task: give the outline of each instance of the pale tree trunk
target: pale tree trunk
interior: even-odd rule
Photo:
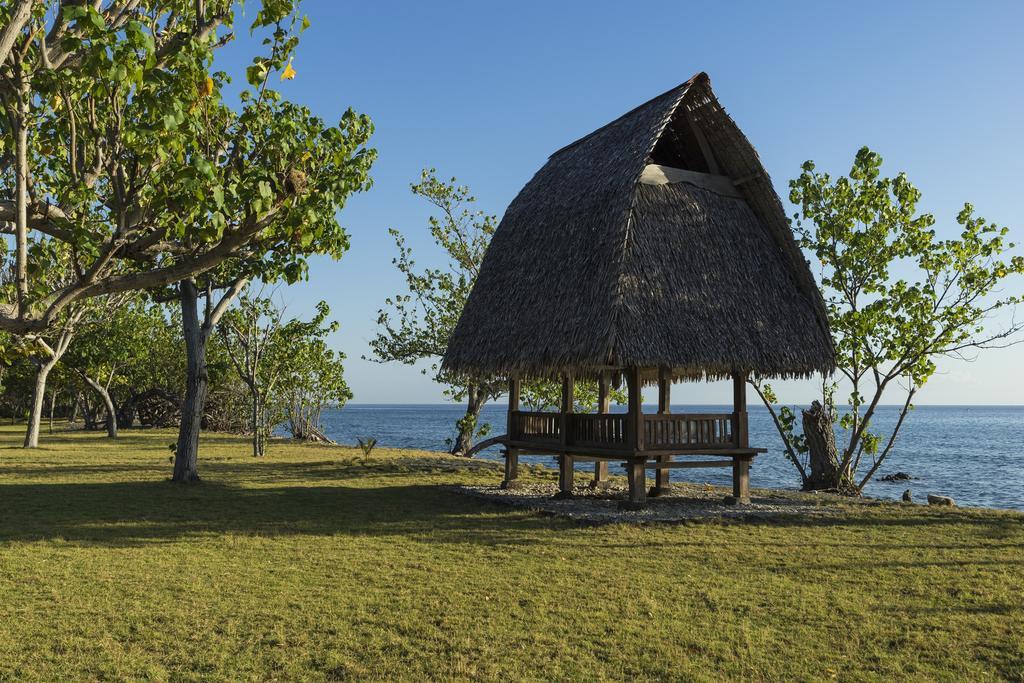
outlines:
[[[79,321],[82,314],[82,309],[71,314],[65,322],[55,345],[51,347],[41,338],[36,338],[35,342],[45,351],[47,357],[43,360],[36,360],[37,370],[33,391],[28,423],[24,443],[24,448],[34,448],[38,446],[39,430],[48,374],[65,353],[74,335],[75,327]]]
[[[18,0],[13,6],[8,22],[0,31],[0,64],[5,63],[13,50],[22,30],[31,18],[34,0]]]
[[[809,458],[808,464],[810,473],[804,485],[804,490],[837,490],[846,488],[835,440],[831,410],[826,408],[818,401],[814,401],[810,409],[802,411],[803,432],[807,443]]]
[[[7,25],[0,31],[0,63],[4,63],[10,55],[18,38],[22,35],[22,31],[32,17],[32,7],[36,3],[32,0],[18,0],[12,6],[10,17],[7,21]]]
[[[253,457],[261,457],[265,455],[264,420],[264,408],[259,390],[252,390],[252,410],[251,419],[252,437]]]
[[[478,386],[470,385],[467,389],[467,402],[466,413],[457,423],[458,434],[454,445],[451,450],[451,455],[463,456],[472,448],[474,435],[476,433],[480,412],[487,398],[485,391]]]
[[[181,420],[176,447],[172,482],[199,482],[198,465],[198,446],[208,389],[209,379],[206,361],[206,347],[211,333],[217,322],[246,283],[246,279],[238,279],[228,288],[216,306],[212,305],[213,290],[208,286],[203,318],[200,322],[198,307],[199,291],[194,281],[184,280],[179,283],[179,299],[181,304],[183,332],[186,349],[187,370],[186,377],[186,390],[181,412]]]
[[[39,432],[48,375],[56,363],[56,359],[51,359],[38,364],[34,384],[28,421],[24,443],[24,448],[38,448]]]
[[[107,436],[110,438],[117,438],[118,434],[118,424],[117,413],[111,396],[108,389],[99,382],[84,373],[79,373],[87,384],[99,395],[105,407]]]
[[[272,367],[270,373],[271,379],[261,382],[261,370],[267,345],[280,326],[284,308],[275,308],[276,317],[268,321],[266,328],[261,330],[259,323],[259,315],[256,311],[250,315],[244,312],[242,321],[229,321],[221,331],[227,353],[236,371],[250,393],[251,409],[250,423],[253,457],[261,457],[265,455],[266,441],[266,397],[271,395],[276,381]]]
[[[79,395],[76,391],[72,396],[71,404],[69,410],[68,422],[71,424],[77,423],[79,404]]]
[[[14,123],[15,131],[15,176],[16,194],[15,199],[16,209],[15,232],[15,271],[17,312],[19,316],[24,316],[26,312],[28,289],[27,258],[28,216],[28,184],[29,178],[28,145],[29,84],[22,76],[19,60],[15,60],[15,71],[17,86],[17,112]]]

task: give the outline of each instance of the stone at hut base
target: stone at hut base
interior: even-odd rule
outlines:
[[[945,506],[951,507],[955,506],[955,502],[951,497],[929,494],[927,497],[928,505]]]
[[[903,492],[902,497],[903,502],[911,503],[913,502],[912,497],[911,491],[912,490],[908,489]]]
[[[600,481],[589,481],[588,487],[593,490],[606,490],[611,488],[611,482],[607,480]]]
[[[751,504],[751,499],[748,497],[737,498],[737,497],[731,495],[724,497],[723,504],[728,505],[747,505]]]
[[[643,503],[632,501],[627,500],[623,500],[618,503],[618,509],[625,511],[642,511],[647,506]]]
[[[566,500],[574,498],[573,492],[569,491],[558,491],[553,497],[553,499],[558,500]]]
[[[511,490],[521,489],[527,487],[526,483],[518,479],[512,480],[503,480],[500,485],[500,489]]]
[[[660,487],[654,486],[649,489],[648,493],[648,497],[658,497],[670,494],[672,490],[671,486],[667,487]]]

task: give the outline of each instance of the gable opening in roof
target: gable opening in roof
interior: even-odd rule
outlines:
[[[685,105],[681,104],[664,130],[650,155],[650,163],[703,173],[719,173],[718,168],[711,149],[702,135],[692,124]]]

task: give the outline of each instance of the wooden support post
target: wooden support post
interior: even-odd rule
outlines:
[[[627,446],[637,451],[642,451],[644,447],[644,438],[642,404],[642,387],[639,367],[631,367],[626,370],[628,397],[628,413],[626,423],[626,442]]]
[[[518,412],[520,408],[520,394],[521,384],[519,378],[513,377],[509,379],[509,390],[507,420],[507,428],[506,433],[509,439],[515,440],[518,436],[515,425],[514,418],[514,413]]]
[[[563,376],[560,412],[560,436],[563,447],[567,446],[572,443],[570,431],[572,427],[571,419],[574,408],[574,377],[568,373]],[[564,498],[571,497],[574,480],[574,464],[572,456],[564,451],[559,457],[559,491],[555,498]]]
[[[671,389],[671,369],[662,366],[659,370],[659,376],[658,415],[670,414]],[[656,497],[671,492],[670,469],[666,468],[656,469],[655,484],[649,492],[649,496]],[[664,463],[671,462],[671,455],[658,457],[658,462]]]
[[[504,479],[500,487],[504,489],[514,488],[518,482],[518,457],[519,453],[518,449],[508,448],[503,451],[505,460],[504,475]]]
[[[737,371],[732,373],[734,410],[733,415],[733,441],[736,448],[749,448],[748,421],[746,394],[746,373]],[[750,504],[749,483],[749,472],[751,461],[750,456],[738,456],[733,458],[733,495],[726,498],[726,503],[741,504]]]
[[[598,414],[608,414],[610,411],[610,387],[611,375],[610,371],[602,371],[599,376],[598,381],[598,404],[597,408]],[[606,488],[611,484],[608,480],[608,466],[607,461],[600,460],[595,461],[594,476],[590,486],[594,489],[602,489]]]
[[[610,405],[611,397],[610,393],[611,375],[611,371],[602,371],[599,376],[598,383],[598,404],[597,409],[599,414],[606,414],[610,412]]]
[[[560,436],[562,445],[566,446],[571,443],[570,432],[571,424],[571,420],[570,416],[573,412],[574,398],[574,380],[571,374],[563,375],[561,404],[560,409]]]
[[[644,508],[646,504],[647,493],[646,480],[645,459],[641,457],[635,457],[629,459],[626,463],[627,472],[629,483],[629,490],[628,499],[619,504],[623,509],[632,510],[639,510]]]
[[[671,389],[671,370],[665,367],[659,368],[659,391],[658,414],[670,414]]]
[[[746,373],[734,372],[732,376],[733,382],[733,400],[734,404],[733,421],[733,432],[734,442],[737,448],[749,448],[747,403],[746,398]]]
[[[567,498],[572,497],[573,493],[574,477],[574,457],[568,454],[562,454],[559,458],[559,491],[555,497],[558,498]]]
[[[610,482],[608,478],[608,462],[603,460],[597,460],[594,464],[594,476],[590,486],[593,489],[606,489],[610,486]]]
[[[519,411],[520,403],[520,380],[512,376],[509,381],[509,393],[507,415],[507,426],[506,433],[509,439],[517,439],[515,413]],[[504,477],[501,487],[506,489],[515,487],[518,479],[518,462],[519,450],[512,448],[507,448],[502,452],[505,458]]]
[[[733,458],[733,495],[726,498],[725,501],[728,504],[750,504],[749,478],[750,460],[750,456],[737,456]]]

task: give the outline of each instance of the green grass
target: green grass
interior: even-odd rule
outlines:
[[[852,505],[839,517],[750,522],[587,526],[485,504],[441,489],[443,483],[499,481],[497,469],[425,454],[378,449],[367,459],[356,449],[271,443],[267,458],[255,461],[242,440],[209,435],[201,450],[202,484],[184,487],[168,483],[170,432],[127,432],[116,443],[95,434],[44,435],[37,451],[19,449],[20,431],[0,429],[0,679],[293,680],[313,679],[696,680],[1024,679],[1024,515],[895,505]]]

